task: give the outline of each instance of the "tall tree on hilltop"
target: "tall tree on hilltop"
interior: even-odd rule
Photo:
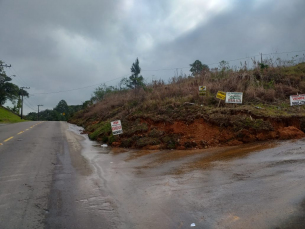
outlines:
[[[126,86],[132,89],[135,89],[135,94],[139,88],[145,86],[144,81],[144,77],[143,79],[142,75],[139,75],[141,71],[141,69],[139,65],[139,62],[138,57],[135,62],[135,63],[132,64],[131,70],[132,74],[126,82]]]
[[[190,73],[191,71],[194,76],[195,76],[199,74],[203,71],[209,71],[209,66],[205,64],[202,64],[201,61],[197,60],[192,64],[189,65],[191,66]]]

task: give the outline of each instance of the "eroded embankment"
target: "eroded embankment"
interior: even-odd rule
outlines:
[[[226,125],[230,120],[222,126],[216,125],[203,119],[197,119],[190,124],[188,124],[182,121],[176,121],[173,123],[155,123],[150,120],[141,120],[141,124],[146,124],[148,127],[147,133],[143,132],[141,134],[132,136],[129,138],[123,138],[111,144],[115,146],[135,147],[151,149],[174,148],[180,149],[195,148],[205,148],[213,146],[231,145],[237,145],[257,141],[262,141],[274,139],[278,139],[282,140],[289,139],[296,139],[305,137],[304,132],[300,130],[300,121],[296,118],[291,118],[287,120],[273,119],[266,120],[260,119],[253,120],[254,123],[262,126],[249,126],[239,127],[230,125]]]
[[[258,112],[257,109],[232,109],[226,108],[209,111],[194,106],[194,108],[185,107],[183,111],[188,111],[183,118],[172,119],[172,117],[161,119],[157,117],[136,115],[125,117],[122,122],[124,133],[119,136],[113,136],[111,133],[110,121],[95,121],[89,120],[81,123],[84,127],[90,138],[103,142],[116,147],[154,149],[199,149],[218,146],[228,146],[239,145],[245,143],[275,139],[285,140],[286,139],[297,139],[305,137],[304,131],[305,129],[305,117],[296,114],[273,116],[269,116],[263,112]]]

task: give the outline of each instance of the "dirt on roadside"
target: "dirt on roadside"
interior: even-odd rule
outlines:
[[[171,116],[155,119],[151,117],[137,116],[128,116],[121,120],[123,127],[123,134],[113,136],[111,131],[110,122],[96,120],[92,121],[88,120],[81,123],[91,139],[108,144],[114,147],[150,150],[179,149],[177,150],[202,149],[223,146],[236,146],[244,143],[248,143],[260,141],[276,140],[299,139],[305,137],[305,118],[294,110],[289,114],[284,113],[278,115],[276,110],[272,113],[268,110],[261,111],[250,106],[246,106],[239,108],[223,108],[208,110],[194,104],[191,108],[182,106],[177,112],[193,115],[189,117],[185,115],[174,120]],[[76,125],[78,120],[72,120]]]

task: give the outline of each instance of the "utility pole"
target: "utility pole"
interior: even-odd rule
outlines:
[[[38,108],[37,121],[39,121],[39,107],[44,105],[38,105],[37,104]]]
[[[23,95],[24,97],[23,89],[25,88],[26,89],[30,89],[30,87],[21,87],[19,88],[23,91],[21,91],[22,95],[22,99],[21,112],[21,119],[23,119]]]
[[[262,60],[262,52],[261,55],[261,65],[263,61]]]

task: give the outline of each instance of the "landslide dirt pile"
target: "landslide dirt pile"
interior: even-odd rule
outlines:
[[[274,139],[292,139],[305,137],[305,116],[297,115],[297,112],[288,117],[282,116],[273,117],[265,115],[263,111],[253,106],[244,106],[237,108],[222,108],[206,109],[199,105],[191,105],[185,104],[173,109],[173,116],[165,116],[162,118],[156,114],[149,118],[145,115],[138,114],[121,117],[124,134],[117,136],[112,135],[109,121],[87,119],[84,123],[81,119],[75,119],[74,123],[85,127],[85,131],[91,139],[110,144],[114,146],[123,147],[155,149],[176,149],[199,148],[205,148],[213,146],[228,145],[237,145],[257,141],[262,141]],[[185,117],[175,117],[176,112],[185,114]]]
[[[174,77],[168,85],[161,81],[155,81],[144,89],[115,91],[106,95],[103,100],[77,113],[70,121],[84,127],[90,138],[113,146],[124,147],[154,149],[164,148],[171,149],[206,148],[212,146],[227,145],[238,145],[244,143],[274,139],[292,139],[305,137],[305,110],[303,106],[290,106],[289,96],[298,93],[305,93],[305,62],[299,65],[288,67],[270,67],[266,69],[243,70],[235,71],[228,69],[221,71],[208,71],[196,76]],[[226,104],[215,98],[217,91],[244,92],[243,105]],[[112,136],[110,122],[119,119],[122,123],[124,133],[119,136]],[[203,97],[199,96],[198,87],[202,85],[207,86],[207,96]]]

